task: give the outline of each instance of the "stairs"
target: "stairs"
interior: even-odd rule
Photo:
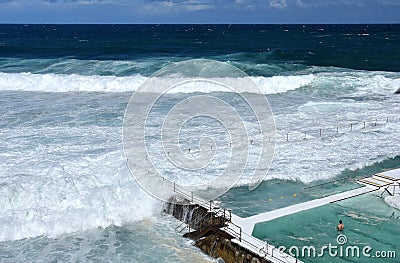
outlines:
[[[384,175],[380,174],[375,174],[373,176],[357,180],[357,182],[362,184],[364,185],[368,185],[380,188],[383,187],[393,184],[394,182],[398,180],[399,179],[389,177],[389,176]]]
[[[224,231],[223,232],[220,228],[224,226],[222,225],[209,225],[204,229],[200,231],[198,230],[184,234],[183,236],[194,240],[197,240],[203,237],[213,234],[218,234],[218,235],[228,239],[230,240],[234,238],[233,237]]]

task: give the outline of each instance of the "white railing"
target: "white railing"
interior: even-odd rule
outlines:
[[[255,237],[243,232],[240,226],[232,222],[232,217],[231,210],[218,207],[213,205],[212,201],[206,201],[195,195],[193,191],[190,191],[178,185],[174,182],[171,182],[163,177],[158,175],[170,188],[173,192],[178,194],[192,204],[195,204],[207,209],[208,213],[205,216],[209,215],[209,213],[214,213],[225,217],[227,223],[225,227],[220,228],[235,239],[237,240],[238,245],[243,247],[251,251],[255,254],[261,257],[275,262],[292,263],[300,263],[303,262],[287,254],[280,251],[272,245]],[[148,172],[150,171],[136,164],[134,165]],[[180,230],[181,232],[188,226],[190,232],[190,223]],[[177,229],[183,225],[183,222]]]

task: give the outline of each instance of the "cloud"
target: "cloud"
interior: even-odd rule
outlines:
[[[43,0],[44,3],[59,4],[80,4],[84,5],[97,4],[118,4],[118,2],[110,0]]]
[[[307,7],[307,3],[306,5],[302,0],[296,0],[296,5],[300,7]]]
[[[71,23],[128,23],[132,22],[149,23],[169,23],[173,22],[192,23],[299,23],[309,22],[313,23],[380,22],[398,22],[398,16],[400,5],[400,0],[259,0],[0,0],[0,22],[5,23],[46,22]],[[353,12],[357,9],[361,12]]]
[[[400,5],[400,1],[398,0],[378,0],[378,3],[384,5],[394,6],[398,6]]]
[[[269,1],[261,0],[233,0],[235,1],[224,0],[223,2],[227,4],[233,5],[233,7],[240,8],[240,9],[255,10],[265,9],[269,7],[275,8],[279,8],[283,9],[287,7],[287,0],[267,0]],[[294,0],[288,0],[291,1],[296,1]]]
[[[172,13],[172,12],[176,13],[188,11],[188,12],[192,12],[210,9],[216,8],[212,1],[190,0],[172,0],[166,1],[168,0],[160,1],[148,0],[140,5],[136,5],[142,13],[151,14],[155,14]]]
[[[256,8],[260,8],[264,7],[257,1],[251,0],[235,0],[233,4],[233,7],[240,10],[248,10],[252,11],[258,9]]]
[[[41,0],[48,3],[57,4],[65,4],[88,5],[92,4],[101,5],[112,5],[118,7],[123,7],[130,8],[151,14],[170,12],[191,11],[197,11],[202,10],[209,9],[214,7],[212,1],[196,0],[143,0],[139,1],[119,0]]]
[[[287,7],[287,3],[286,0],[269,0],[269,4],[272,8],[285,9]]]
[[[367,0],[369,1],[363,0],[332,0],[328,1],[314,0],[291,0],[295,5],[296,6],[302,8],[323,8],[339,6],[343,7],[350,6],[354,6],[358,7],[362,6],[366,4],[372,4],[378,1],[392,1],[390,0]],[[395,1],[399,1],[397,0],[392,0]]]
[[[300,7],[301,8],[313,8],[317,7],[319,3],[321,3],[320,1],[304,0],[296,0],[295,2],[296,6]]]
[[[152,15],[159,14],[170,14],[186,12],[193,12],[212,9],[217,7],[220,2],[224,2],[226,0],[219,0],[215,1],[211,0],[134,0],[136,1],[128,0],[0,0],[0,4],[5,3],[9,3],[13,4],[17,7],[22,8],[29,6],[48,8],[77,8],[91,5],[99,7],[109,6],[113,8],[113,10],[131,10],[131,13],[136,13]]]

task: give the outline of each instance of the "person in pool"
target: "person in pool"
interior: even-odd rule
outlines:
[[[342,221],[343,220],[339,220],[339,225],[338,223],[337,230],[339,231],[343,231],[344,229],[344,225]]]

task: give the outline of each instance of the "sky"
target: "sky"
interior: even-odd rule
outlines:
[[[400,0],[213,0],[85,0],[0,0],[0,23],[130,23],[233,23],[243,23],[280,24],[295,23],[299,24],[312,23],[400,23]]]

